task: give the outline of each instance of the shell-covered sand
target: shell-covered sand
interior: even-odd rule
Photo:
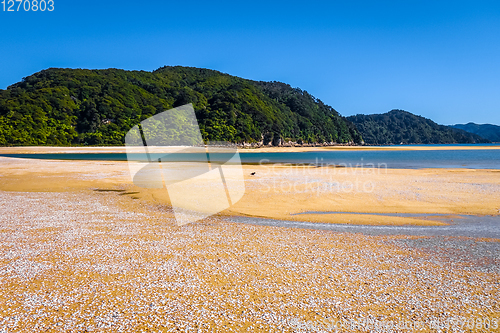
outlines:
[[[391,236],[375,236],[304,229],[268,227],[226,222],[218,216],[180,227],[176,225],[166,194],[159,190],[141,190],[130,184],[126,163],[115,162],[40,161],[0,158],[0,331],[34,332],[137,331],[298,332],[349,331],[412,331],[419,327],[424,331],[467,331],[474,319],[474,331],[499,331],[500,321],[500,241],[488,238]],[[279,175],[265,174],[261,166],[245,166],[247,194],[233,209],[239,214],[287,216],[291,213],[312,210],[383,212],[498,213],[498,174],[493,171],[453,170],[390,170],[385,174],[369,176],[379,187],[373,192],[296,193],[262,193],[262,187],[269,177],[289,181],[300,177],[281,170]],[[373,215],[367,223],[425,223],[417,221],[387,221],[385,216]]]
[[[210,331],[297,331],[300,327],[324,331],[341,319],[405,322],[419,322],[430,329],[433,322],[444,324],[452,318],[500,319],[499,288],[500,262],[483,262],[467,257],[455,261],[451,254],[460,251],[442,244],[441,253],[413,247],[401,241],[419,241],[417,237],[394,236],[388,237],[230,224],[213,219],[177,228],[169,209],[160,206],[142,205],[114,192],[88,193],[0,192],[1,226],[0,327],[9,331],[84,331],[103,330],[122,331],[195,330]],[[467,246],[483,246],[494,243],[488,240],[460,240]]]

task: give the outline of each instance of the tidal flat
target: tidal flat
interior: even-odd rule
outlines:
[[[298,223],[364,226],[446,227],[451,219],[459,219],[461,215],[498,217],[500,202],[500,171],[467,169],[372,169],[321,167],[298,167],[287,165],[244,165],[245,195],[238,203],[217,215],[185,226],[177,226],[167,193],[161,189],[141,189],[131,183],[126,162],[40,160],[0,158],[0,331],[221,331],[297,332],[301,331],[365,331],[372,331],[375,324],[383,332],[391,322],[410,331],[418,325],[426,331],[441,329],[464,331],[471,322],[481,323],[483,331],[497,331],[500,324],[500,240],[495,237],[475,237],[446,235],[372,234],[353,232],[237,223],[230,219],[244,218],[291,221]]]

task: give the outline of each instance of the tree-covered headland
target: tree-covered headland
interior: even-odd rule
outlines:
[[[279,145],[287,142],[308,143],[362,143],[362,138],[356,127],[331,107],[302,90],[279,82],[255,82],[212,70],[177,66],[161,68],[152,72],[114,69],[99,70],[50,68],[34,74],[0,92],[0,145],[123,145],[126,133],[135,125],[151,116],[177,106],[192,103],[205,141],[228,141],[241,144],[249,143]]]
[[[394,144],[436,144],[459,143],[486,143],[490,141],[477,135],[465,132],[465,131],[438,124],[429,119],[401,110],[393,110],[383,114],[364,115],[360,114],[346,118],[354,123],[361,133],[364,139],[367,144],[381,145]]]

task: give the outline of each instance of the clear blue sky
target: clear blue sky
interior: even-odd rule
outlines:
[[[25,76],[49,67],[138,69],[150,71],[165,65],[179,65],[209,68],[250,79],[282,81],[308,91],[336,109],[343,115],[380,113],[399,108],[430,118],[441,124],[473,122],[500,124],[500,1],[494,1],[333,1],[135,1],[55,0],[55,12],[0,12],[0,89],[19,81]]]

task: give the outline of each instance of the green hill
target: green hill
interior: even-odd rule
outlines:
[[[366,144],[436,144],[459,143],[486,143],[490,141],[476,135],[461,130],[438,124],[429,119],[401,110],[393,110],[387,113],[368,115],[357,115],[346,118],[354,123],[361,133]]]
[[[127,131],[141,121],[153,115],[176,106],[193,103],[204,140],[243,143],[278,144],[289,141],[303,143],[321,143],[326,142],[345,143],[349,142],[360,143],[362,139],[355,126],[343,118],[331,107],[326,105],[306,92],[279,82],[256,82],[221,73],[213,70],[175,66],[164,67],[152,72],[140,71],[128,71],[116,69],[96,70],[51,68],[34,74],[0,92],[0,145],[122,145]]]
[[[477,124],[470,122],[472,123],[451,125],[451,127],[463,130],[467,132],[475,134],[493,142],[500,142],[500,126],[489,124]]]

